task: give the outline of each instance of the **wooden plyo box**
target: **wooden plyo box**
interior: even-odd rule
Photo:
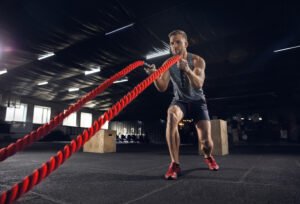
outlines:
[[[83,148],[83,152],[101,153],[116,152],[116,131],[112,130],[99,130],[89,141],[84,144]]]
[[[225,155],[229,154],[228,143],[227,124],[227,122],[223,120],[211,120],[211,133],[214,146],[212,154],[215,155]],[[199,153],[202,154],[203,154],[201,150],[200,145],[199,146]]]

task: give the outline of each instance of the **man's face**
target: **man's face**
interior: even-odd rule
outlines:
[[[186,49],[188,45],[187,41],[186,40],[181,34],[176,34],[178,35],[174,35],[170,37],[170,45],[171,51],[173,55],[179,55],[183,53],[183,52],[187,50]]]

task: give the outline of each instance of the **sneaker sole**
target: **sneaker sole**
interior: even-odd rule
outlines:
[[[216,168],[212,169],[208,169],[211,171],[218,171],[219,169],[220,168]]]
[[[177,180],[177,178],[169,177],[166,178],[165,176],[165,180]]]

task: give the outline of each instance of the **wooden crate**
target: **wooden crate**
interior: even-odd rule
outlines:
[[[211,120],[211,131],[212,139],[214,144],[214,148],[212,154],[215,155],[225,155],[229,154],[228,143],[227,124],[227,122],[223,120]],[[203,154],[201,150],[200,145],[199,146],[199,153],[202,154]]]
[[[116,131],[112,130],[99,130],[89,141],[84,144],[83,148],[83,152],[104,153],[113,152],[116,152]]]

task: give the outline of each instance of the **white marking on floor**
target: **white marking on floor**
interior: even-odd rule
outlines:
[[[133,203],[140,200],[152,195],[166,189],[171,187],[175,185],[184,181],[185,180],[182,180],[178,181],[169,181],[171,182],[172,182],[172,183],[162,187],[154,190],[139,197],[129,201],[128,201],[123,204],[128,204]]]

